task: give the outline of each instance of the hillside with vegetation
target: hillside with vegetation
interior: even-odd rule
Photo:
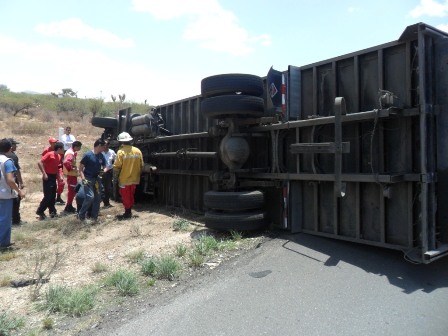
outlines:
[[[6,85],[0,83],[0,110],[7,115],[18,116],[22,115],[39,118],[43,113],[44,117],[47,113],[59,115],[70,114],[70,119],[81,119],[98,116],[102,117],[115,116],[120,109],[131,107],[134,113],[143,114],[148,112],[152,106],[145,103],[137,103],[126,100],[126,94],[111,95],[110,97],[82,98],[78,97],[76,92],[70,88],[64,88],[58,93],[41,94],[29,93],[18,93],[10,91]]]

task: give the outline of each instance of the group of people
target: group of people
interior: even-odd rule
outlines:
[[[132,218],[132,209],[134,205],[134,196],[136,188],[140,181],[140,177],[143,165],[142,151],[131,145],[133,138],[126,132],[120,133],[118,139],[120,146],[116,154],[110,147],[110,141],[102,139],[95,140],[93,149],[85,152],[78,164],[77,155],[83,144],[70,134],[72,129],[66,126],[64,135],[58,140],[50,137],[48,148],[43,151],[41,158],[37,164],[42,175],[43,187],[43,197],[36,212],[40,220],[47,218],[45,212],[48,208],[50,217],[57,217],[56,203],[65,204],[64,213],[77,213],[78,219],[83,222],[89,217],[93,221],[97,221],[102,201],[105,208],[111,207],[110,200],[112,196],[114,178],[118,183],[119,191],[124,207],[124,213],[116,217],[120,220]],[[17,142],[12,139],[1,139],[0,144],[0,248],[7,248],[12,245],[11,240],[11,224],[20,224],[20,200],[25,197],[23,190],[24,186],[17,155],[15,153]],[[63,201],[61,195],[64,188],[67,183],[67,202]],[[72,206],[74,201],[78,207]]]

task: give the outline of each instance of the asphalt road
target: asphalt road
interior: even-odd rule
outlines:
[[[361,245],[302,234],[297,234],[274,239],[263,244],[258,248],[215,270],[207,277],[181,290],[161,304],[151,304],[130,319],[118,320],[89,331],[89,335],[155,335],[160,336],[207,335],[326,335],[403,335],[448,336],[448,257],[426,265],[416,265],[405,261],[401,252]]]

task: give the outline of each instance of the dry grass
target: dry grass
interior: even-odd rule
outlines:
[[[70,125],[74,136],[84,144],[79,156],[91,149],[95,140],[101,136],[102,129],[91,126],[89,118],[81,119],[69,114],[53,114],[43,111],[35,111],[33,119],[28,116],[10,117],[0,110],[0,138],[11,137],[19,141],[16,152],[19,157],[26,196],[21,205],[21,215],[26,224],[12,227],[12,240],[16,243],[14,251],[0,253],[0,308],[0,313],[5,310],[15,316],[26,316],[28,328],[38,328],[47,317],[45,313],[36,310],[32,300],[39,302],[49,285],[58,285],[73,288],[96,283],[98,279],[98,273],[116,271],[123,267],[134,267],[129,261],[128,255],[133,251],[144,250],[147,254],[156,255],[181,242],[187,245],[191,242],[190,232],[173,233],[170,216],[155,212],[144,206],[136,207],[135,212],[139,218],[124,222],[117,222],[114,216],[123,212],[122,205],[113,202],[114,208],[100,210],[100,222],[95,225],[82,225],[74,215],[40,221],[36,218],[35,212],[42,197],[42,186],[41,175],[36,165],[42,152],[48,145],[48,137],[58,137],[59,128]],[[9,286],[11,280],[41,279],[48,278],[50,282],[21,288],[13,288]],[[66,187],[62,198],[68,197]],[[58,212],[62,213],[63,207],[57,206]]]
[[[25,188],[26,197],[21,203],[21,215],[26,224],[19,226],[13,226],[12,237],[16,244],[13,251],[0,254],[0,316],[3,310],[14,316],[26,317],[26,325],[28,330],[41,328],[47,316],[45,312],[36,311],[33,300],[40,302],[50,285],[77,288],[98,283],[100,273],[112,274],[124,269],[134,272],[140,273],[138,260],[143,256],[157,256],[172,252],[178,246],[183,246],[179,254],[188,255],[187,249],[192,248],[196,230],[200,231],[204,230],[200,216],[193,216],[150,204],[137,204],[133,210],[136,217],[128,221],[116,221],[115,216],[123,212],[123,205],[112,201],[114,207],[100,210],[99,222],[93,225],[86,225],[79,222],[74,215],[40,221],[36,217],[35,212],[42,197],[41,175],[37,167],[41,152],[47,147],[49,137],[57,137],[59,127],[71,126],[73,135],[83,143],[83,148],[79,155],[92,148],[94,141],[101,135],[102,129],[92,127],[87,119],[65,119],[68,115],[49,115],[45,112],[37,111],[32,119],[26,117],[6,118],[0,110],[0,137],[13,137],[20,142],[16,152],[19,157]],[[40,283],[40,287],[31,286],[20,288],[12,288],[7,285],[12,280],[42,279],[49,278],[49,283]],[[173,223],[175,215],[188,219],[189,227],[186,231],[173,231]],[[155,291],[164,289],[150,279],[148,285]],[[201,256],[201,260],[193,263],[197,266],[201,266],[205,257]],[[58,213],[62,213],[63,206],[57,206]],[[31,129],[35,131],[23,133],[22,129]],[[62,198],[68,197],[66,187]],[[59,328],[56,321],[53,329]]]

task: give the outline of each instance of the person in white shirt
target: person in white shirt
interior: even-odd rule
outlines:
[[[66,127],[65,129],[65,133],[61,136],[59,140],[64,144],[64,152],[71,148],[74,141],[76,141],[76,137],[71,134],[71,127]]]
[[[65,133],[60,137],[59,141],[63,143],[64,154],[67,150],[68,150],[72,148],[72,144],[76,141],[75,135],[74,137],[71,133],[71,127],[67,126],[65,129]],[[63,192],[65,184],[63,171],[62,166],[62,159],[61,161],[61,165],[60,170],[58,176],[58,183],[57,194],[56,203],[60,205],[64,205],[67,203],[66,202],[62,200],[61,195]]]
[[[102,182],[104,190],[104,194],[103,201],[104,207],[106,208],[113,207],[110,203],[110,199],[112,195],[113,191],[113,165],[116,158],[116,154],[113,149],[109,148],[110,144],[109,140],[106,140],[106,148],[103,154],[106,159],[106,166],[103,173],[102,178]]]

